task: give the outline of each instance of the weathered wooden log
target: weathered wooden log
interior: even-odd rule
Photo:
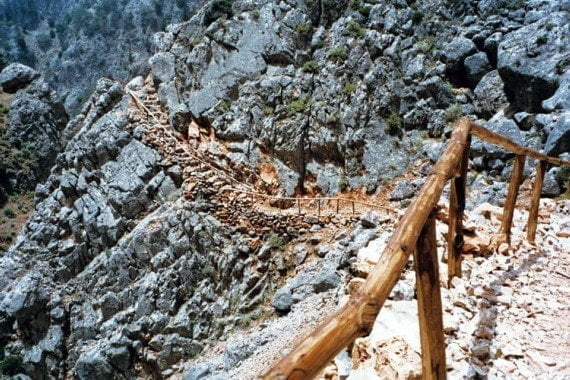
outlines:
[[[422,363],[422,379],[431,380],[440,380],[446,378],[445,352],[445,340],[443,330],[443,322],[437,253],[436,220],[432,212],[423,228],[417,242],[414,254],[414,264],[416,272],[416,282]]]
[[[539,161],[537,167],[535,180],[533,185],[529,209],[529,213],[527,229],[527,240],[532,243],[534,243],[537,229],[538,215],[540,199],[544,178],[546,172],[548,168],[548,163],[545,161]]]
[[[464,119],[457,123],[447,147],[425,182],[417,197],[410,205],[398,224],[378,262],[369,275],[366,281],[341,309],[325,320],[312,332],[301,340],[289,354],[279,360],[263,377],[269,379],[305,379],[314,377],[340,351],[356,338],[369,333],[377,315],[392,289],[397,282],[410,254],[414,251],[417,239],[429,215],[437,203],[445,185],[456,169],[462,157],[467,141],[470,123]]]
[[[465,208],[467,171],[468,167],[470,144],[470,138],[468,138],[465,149],[462,155],[462,159],[459,166],[457,176],[451,180],[449,204],[449,216],[448,225],[449,227],[447,239],[448,247],[448,286],[451,287],[451,281],[453,277],[461,277],[462,273],[461,267],[463,240],[463,225],[462,221]]]
[[[518,155],[531,157],[537,160],[544,161],[556,166],[570,166],[570,161],[563,160],[558,158],[548,156],[529,148],[524,147],[497,133],[489,130],[473,122],[470,122],[471,133],[483,141],[500,146],[509,151]]]
[[[503,210],[503,218],[500,232],[505,238],[507,243],[510,244],[511,227],[519,189],[522,180],[526,156],[521,155],[517,155],[515,161],[510,179],[508,191]]]

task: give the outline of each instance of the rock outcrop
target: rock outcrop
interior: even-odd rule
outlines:
[[[15,93],[7,106],[9,110],[4,125],[0,130],[0,137],[4,143],[1,152],[2,165],[0,169],[0,185],[6,193],[33,190],[37,184],[47,179],[49,172],[63,146],[61,139],[63,131],[67,123],[68,118],[62,103],[55,93],[36,71],[26,66],[18,64],[14,64],[5,68],[0,74],[0,84],[4,91]]]

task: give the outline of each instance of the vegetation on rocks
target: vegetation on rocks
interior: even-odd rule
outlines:
[[[403,121],[401,117],[398,113],[394,112],[391,112],[391,113],[386,121],[387,131],[388,134],[394,136],[400,136],[402,132]]]
[[[455,103],[447,108],[446,111],[446,118],[449,122],[453,122],[457,120],[463,116],[463,111],[461,105],[457,103]]]
[[[364,38],[366,31],[366,29],[361,25],[358,22],[352,21],[348,23],[346,31],[346,35],[347,35],[353,38]]]
[[[332,62],[340,63],[347,59],[347,48],[343,47],[336,47],[331,50],[328,56],[330,60],[334,61]]]
[[[297,113],[301,113],[305,111],[310,107],[311,103],[311,101],[308,96],[304,95],[302,95],[297,99],[291,102],[288,106],[289,113],[292,115]]]
[[[210,5],[204,16],[204,21],[205,25],[209,25],[214,21],[223,16],[230,17],[232,16],[232,8],[233,0],[213,0]]]
[[[268,235],[268,236],[266,240],[267,245],[271,248],[274,249],[282,249],[286,244],[286,242],[284,238],[279,235],[273,232]]]
[[[0,361],[0,374],[7,376],[14,376],[23,372],[24,369],[23,364],[23,358],[20,356],[11,355],[6,357]]]
[[[312,60],[305,62],[302,68],[304,72],[310,73],[314,73],[317,72],[319,66],[317,62],[315,60]]]

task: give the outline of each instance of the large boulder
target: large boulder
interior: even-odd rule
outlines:
[[[463,79],[465,74],[463,66],[466,58],[477,52],[477,48],[474,42],[464,37],[457,37],[444,47],[442,53],[444,62],[446,63],[446,69],[448,74],[452,80],[459,81]]]
[[[14,93],[20,89],[26,86],[31,82],[41,76],[38,72],[31,68],[22,64],[17,63],[13,63],[6,67],[0,74],[0,87],[6,92],[10,93]]]
[[[566,47],[570,46],[570,33],[568,33],[568,17],[566,13],[561,12],[552,14],[533,23],[506,35],[498,48],[498,61],[497,68],[505,84],[505,92],[510,101],[523,110],[530,112],[536,112],[541,110],[541,102],[552,96],[558,87],[561,76],[570,59],[570,50]]]
[[[550,131],[545,145],[545,153],[552,156],[557,156],[563,153],[570,151],[570,112],[566,112],[560,115],[559,119],[550,126],[549,127]]]
[[[508,105],[508,101],[504,91],[504,83],[496,70],[493,70],[485,75],[479,82],[474,90],[476,100],[477,110],[481,117],[488,118],[492,117],[496,112]]]
[[[543,101],[542,105],[543,109],[547,111],[562,110],[570,110],[570,71],[568,69],[562,77],[560,84],[552,97]]]
[[[468,82],[472,87],[476,86],[483,76],[491,70],[491,66],[486,54],[485,52],[480,52],[466,58],[464,62],[465,69]]]

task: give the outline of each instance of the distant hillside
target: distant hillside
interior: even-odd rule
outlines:
[[[0,4],[0,70],[10,62],[20,62],[38,69],[65,100],[66,107],[72,112],[77,110],[93,91],[96,80],[103,76],[123,81],[146,71],[148,59],[152,51],[152,36],[156,31],[163,30],[168,24],[180,22],[189,19],[200,0],[84,0],[80,1],[64,0],[2,0]]]

